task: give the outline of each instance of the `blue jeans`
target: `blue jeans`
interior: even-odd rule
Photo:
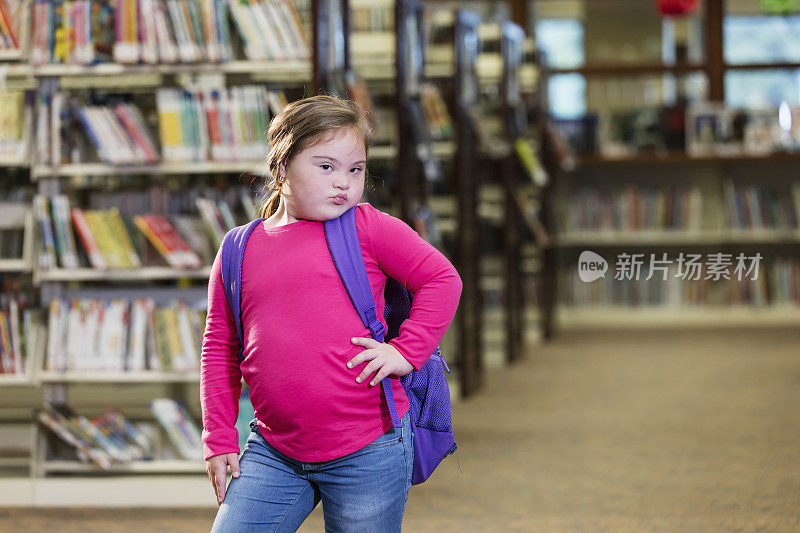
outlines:
[[[339,458],[322,462],[299,462],[281,453],[267,442],[259,430],[255,419],[250,422],[251,432],[240,458],[240,477],[231,479],[213,524],[212,533],[235,532],[271,532],[296,531],[320,501],[322,501],[326,532],[399,532],[411,482],[414,446],[409,413],[402,417],[402,428],[393,428],[359,450]]]

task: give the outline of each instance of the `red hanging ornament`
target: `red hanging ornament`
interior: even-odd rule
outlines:
[[[698,0],[656,0],[656,4],[659,11],[662,15],[669,16],[673,16],[686,15],[695,10],[699,4]]]

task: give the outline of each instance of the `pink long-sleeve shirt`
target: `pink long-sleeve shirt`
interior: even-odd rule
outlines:
[[[346,363],[365,348],[351,343],[351,337],[371,337],[354,308],[339,277],[328,250],[322,222],[301,220],[280,227],[257,226],[248,240],[243,259],[241,308],[244,342],[244,361],[239,365],[236,327],[222,285],[219,252],[212,266],[208,290],[208,311],[201,356],[201,400],[205,459],[224,453],[239,453],[236,425],[242,376],[247,384],[259,427],[266,440],[281,453],[302,462],[318,462],[334,459],[358,450],[391,428],[392,422],[381,393],[380,383],[370,387],[368,379],[359,384],[355,380],[367,363],[348,369]],[[404,222],[362,202],[356,209],[355,218],[362,252],[380,320],[384,323],[384,290],[387,274],[415,293],[410,317],[403,322],[398,337],[389,342],[418,370],[427,361],[453,319],[463,284],[452,263]],[[391,379],[399,417],[408,411],[409,402],[399,379]]]

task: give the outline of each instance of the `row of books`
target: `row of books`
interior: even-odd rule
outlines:
[[[0,375],[30,375],[30,365],[33,358],[31,352],[33,333],[33,322],[42,315],[39,310],[28,307],[26,308],[25,302],[12,297],[7,299],[8,303],[4,303],[0,309]]]
[[[110,61],[114,43],[113,22],[113,6],[109,0],[77,0],[66,2],[59,0],[36,0],[33,6],[33,36],[31,56],[35,66],[51,63],[90,64],[98,61]]]
[[[98,270],[137,268],[144,265],[167,266],[179,269],[200,268],[218,247],[227,231],[237,225],[227,203],[197,197],[196,202],[200,217],[181,215],[173,217],[175,225],[164,215],[151,213],[124,218],[117,206],[106,209],[83,209],[71,207],[66,195],[43,196],[37,195],[34,199],[33,206],[36,223],[35,240],[38,252],[36,261],[39,269],[46,270],[56,268],[75,269],[87,264]]]
[[[109,470],[116,464],[127,464],[154,459],[156,444],[153,437],[138,424],[133,422],[121,413],[119,409],[109,406],[104,413],[91,418],[77,413],[68,405],[45,402],[36,413],[36,419],[71,449],[81,463],[93,464],[102,470]],[[202,461],[202,443],[200,430],[183,406],[172,398],[156,398],[150,402],[150,410],[157,423],[164,431],[179,456],[188,460]]]
[[[160,158],[155,141],[148,129],[141,111],[134,105],[122,102],[112,105],[83,106],[74,110],[102,161],[112,165],[156,164]],[[56,93],[54,105],[64,97],[63,93]]]
[[[634,185],[630,185],[616,189],[584,186],[577,189],[571,194],[565,223],[568,231],[668,230],[692,231],[701,229],[702,213],[702,197],[700,189],[695,186],[677,186],[645,187]]]
[[[200,347],[205,326],[205,310],[190,309],[185,302],[178,300],[167,306],[157,307],[152,299],[144,298],[128,301],[123,299],[105,300],[76,298],[68,300],[53,299],[49,306],[47,350],[44,370],[59,372],[95,371],[102,372],[154,371],[183,373],[198,371]]]
[[[225,0],[117,0],[115,7],[116,38],[113,49],[114,60],[122,64],[149,63],[191,63],[204,61],[213,62],[227,61],[233,58],[233,53]]]
[[[23,0],[0,0],[0,49],[5,50],[17,50],[21,49],[20,34],[21,25],[27,20],[26,13],[27,2]]]
[[[719,305],[723,306],[738,305],[758,306],[777,305],[800,305],[800,262],[796,259],[776,259],[768,264],[762,265],[757,277],[749,276],[741,278],[731,273],[730,279],[705,279],[707,274],[703,272],[699,279],[687,279],[677,276],[677,269],[670,267],[666,281],[659,272],[648,280],[648,271],[644,267],[639,279],[619,279],[610,271],[603,277],[590,282],[583,281],[575,268],[568,269],[563,283],[559,283],[561,303],[568,306],[614,305],[649,306]]]
[[[285,106],[280,96],[262,86],[243,86],[217,90],[195,91],[167,88],[159,89],[156,95],[158,111],[160,138],[164,160],[172,162],[201,161],[253,161],[264,157],[267,151],[266,136],[270,111],[277,113]]]
[[[156,143],[139,108],[131,103],[120,100],[108,105],[86,105],[65,93],[42,90],[38,96],[36,122],[37,161],[56,167],[65,162],[82,163],[89,148],[84,138],[88,138],[100,160],[111,165],[129,165],[158,163],[160,157]],[[79,135],[82,129],[84,136]]]
[[[783,258],[775,260],[769,278],[769,300],[778,303],[787,303],[800,304],[800,260]]]
[[[99,160],[109,165],[146,165],[160,162],[221,161],[239,161],[251,163],[264,157],[267,150],[265,135],[270,115],[279,113],[289,102],[281,91],[269,91],[263,86],[250,85],[213,90],[193,91],[171,88],[159,89],[155,97],[158,122],[156,136],[145,117],[147,113],[132,101],[131,95],[79,98],[78,95],[44,89],[39,92],[36,107],[36,124],[37,162],[55,167],[68,163],[81,163]]]
[[[222,239],[229,229],[257,217],[256,201],[259,194],[244,185],[235,186],[231,185],[223,188],[197,186],[187,187],[178,181],[169,187],[157,186],[149,186],[144,190],[102,191],[90,191],[87,206],[92,209],[108,209],[116,207],[120,212],[127,227],[131,227],[127,221],[141,213],[150,213],[162,215],[168,218],[180,234],[201,257],[206,265],[210,250],[212,259]],[[146,256],[146,249],[142,249],[134,238],[134,244],[141,253]]]
[[[32,58],[34,65],[57,64],[91,65],[104,62],[158,64],[223,62],[235,59],[233,38],[229,22],[229,14],[244,44],[244,53],[248,59],[310,59],[310,46],[298,13],[290,0],[35,0],[33,11],[33,31]]]
[[[84,463],[91,463],[103,470],[108,470],[116,463],[129,463],[136,460],[152,458],[152,446],[150,441],[142,431],[113,407],[108,409],[101,415],[90,419],[76,413],[65,404],[53,404],[45,402],[42,408],[36,411],[36,419],[46,428],[72,449],[79,460]]]
[[[28,160],[28,149],[30,145],[30,135],[33,118],[34,93],[30,91],[8,90],[0,92],[0,162],[23,162]]]
[[[741,229],[760,229],[795,230],[799,228],[800,216],[800,183],[794,183],[788,187],[736,184],[727,180],[724,184],[724,198],[727,209],[727,222],[729,227]]]
[[[306,60],[311,58],[311,47],[298,12],[290,0],[229,0],[229,6],[232,17],[244,43],[244,52],[250,60]]]

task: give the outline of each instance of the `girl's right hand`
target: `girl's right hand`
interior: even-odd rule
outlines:
[[[212,483],[219,506],[225,498],[227,475],[227,467],[230,466],[233,477],[238,478],[240,473],[239,464],[239,455],[236,453],[229,453],[211,457],[206,462],[207,473]]]

